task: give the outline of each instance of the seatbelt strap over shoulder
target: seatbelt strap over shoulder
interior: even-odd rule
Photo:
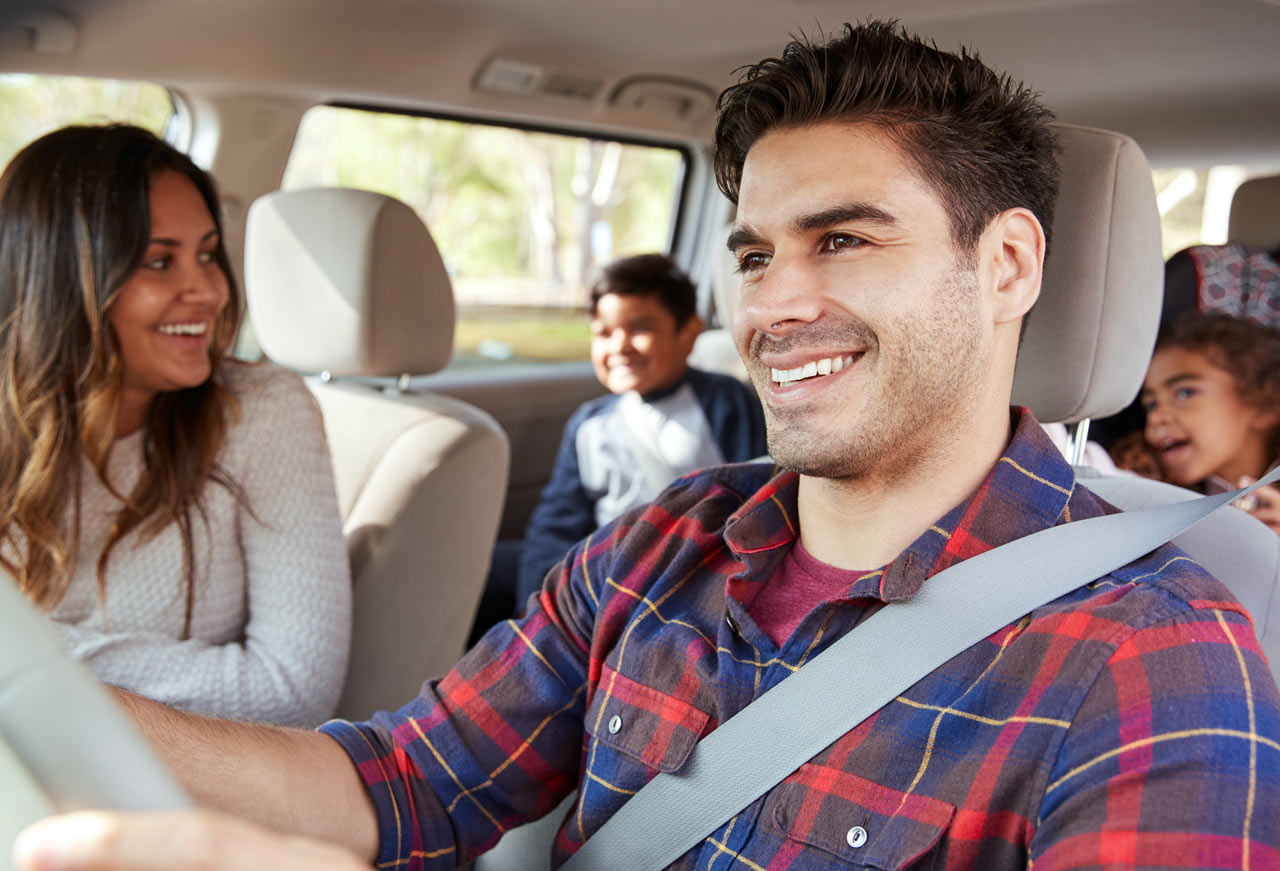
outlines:
[[[1228,503],[1280,478],[1279,466],[1250,487],[1193,500],[1066,523],[1018,539],[957,564],[933,576],[912,600],[883,608],[701,740],[682,769],[674,774],[659,773],[598,830],[563,866],[563,871],[605,871],[620,868],[649,871],[666,868],[811,758],[954,656],[1042,605],[1145,555]]]

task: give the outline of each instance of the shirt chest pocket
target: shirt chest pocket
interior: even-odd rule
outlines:
[[[937,849],[955,814],[955,805],[922,795],[905,793],[834,768],[807,763],[768,794],[763,811],[766,820],[786,838],[813,850],[840,858],[844,867],[884,870],[909,869],[920,871],[932,868]]]
[[[648,769],[670,773],[677,771],[684,765],[709,722],[709,715],[688,702],[635,681],[606,667],[586,717],[587,728],[595,741],[627,760],[641,763]]]

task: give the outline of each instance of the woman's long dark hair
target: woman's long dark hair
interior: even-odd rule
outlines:
[[[0,559],[29,599],[47,611],[64,597],[78,562],[82,457],[123,503],[96,564],[100,595],[105,593],[105,571],[112,548],[135,528],[146,539],[175,522],[183,537],[186,602],[185,633],[189,633],[195,569],[191,511],[204,512],[199,494],[210,479],[224,485],[243,501],[243,492],[219,467],[216,460],[237,409],[233,396],[212,378],[199,386],[156,395],[145,419],[143,436],[144,472],[130,494],[116,492],[105,472],[121,403],[123,371],[119,343],[106,315],[122,286],[142,261],[150,238],[149,187],[159,172],[174,171],[188,178],[199,191],[222,238],[219,198],[209,176],[185,155],[146,130],[128,125],[66,127],[35,140],[16,155],[0,177]],[[215,370],[229,350],[243,309],[224,248],[220,243],[214,257],[230,285],[229,302],[215,321],[208,354]]]

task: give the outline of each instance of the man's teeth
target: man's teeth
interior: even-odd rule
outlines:
[[[198,323],[182,324],[166,324],[158,326],[159,332],[169,335],[183,335],[194,336],[203,335],[206,331],[207,327],[207,323],[203,322]]]
[[[853,355],[844,355],[819,359],[791,369],[783,369],[771,368],[771,378],[776,383],[784,385],[822,375],[828,375],[839,372],[844,368],[853,364]]]

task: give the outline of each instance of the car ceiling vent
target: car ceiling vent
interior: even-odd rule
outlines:
[[[48,54],[65,54],[74,51],[77,39],[77,26],[69,16],[53,10],[34,11],[22,17],[15,17],[0,23],[0,51],[29,51]]]
[[[479,89],[511,94],[533,94],[547,73],[542,67],[534,64],[499,57],[491,59],[481,70],[475,81],[475,87]]]
[[[560,72],[552,72],[547,77],[538,92],[546,96],[583,102],[593,102],[602,91],[604,83],[601,79]]]
[[[716,92],[701,82],[664,75],[636,75],[620,81],[610,95],[609,102],[614,106],[630,112],[672,117],[688,121],[698,121],[710,115],[715,105]]]
[[[481,70],[475,81],[476,89],[516,95],[535,95],[579,102],[593,102],[604,89],[604,79],[585,74],[551,70],[538,64],[509,58],[497,57],[489,60]]]

